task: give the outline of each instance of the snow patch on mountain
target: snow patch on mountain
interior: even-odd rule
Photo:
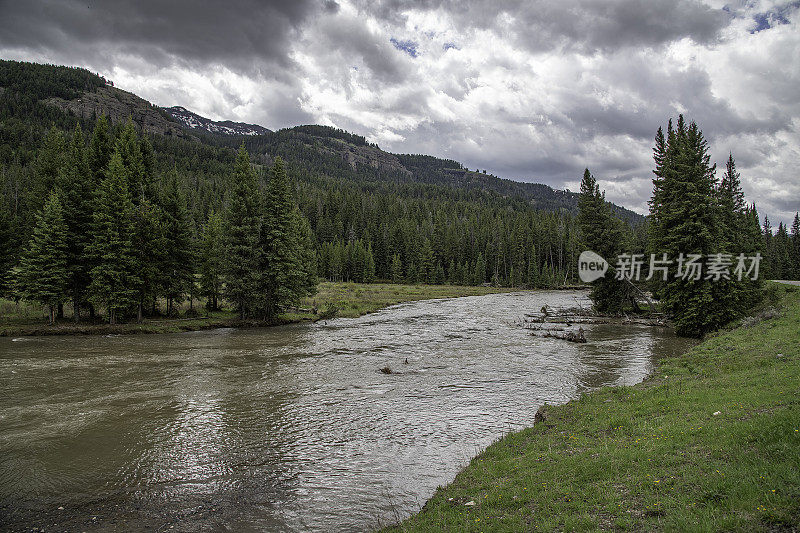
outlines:
[[[196,114],[180,106],[161,108],[171,116],[186,127],[192,129],[204,130],[211,133],[223,135],[248,135],[246,136],[263,135],[272,131],[259,125],[228,121],[214,121]]]

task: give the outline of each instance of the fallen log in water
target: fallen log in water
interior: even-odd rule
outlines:
[[[563,324],[568,327],[574,324],[631,324],[664,327],[669,327],[669,323],[665,315],[653,313],[646,316],[610,315],[598,314],[587,308],[579,307],[555,308],[546,305],[537,313],[527,313],[521,321],[521,326],[530,329],[530,324]]]
[[[577,343],[587,343],[583,328],[578,328],[578,331],[559,331],[551,329],[537,330],[531,333],[531,335],[542,338],[555,338]]]

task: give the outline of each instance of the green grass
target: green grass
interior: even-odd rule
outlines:
[[[0,299],[0,336],[94,334],[167,333],[224,327],[262,326],[314,320],[320,317],[311,311],[315,307],[320,313],[334,305],[339,309],[335,316],[356,317],[402,302],[426,299],[445,298],[505,292],[512,290],[489,287],[442,286],[419,285],[339,283],[324,282],[319,284],[317,293],[312,297],[303,299],[298,309],[285,313],[270,323],[255,321],[240,321],[232,311],[224,310],[211,313],[206,316],[201,302],[195,301],[195,310],[205,316],[145,319],[141,324],[133,322],[113,326],[103,323],[73,323],[71,306],[65,307],[65,317],[52,326],[48,325],[46,310],[41,306],[26,302],[16,302]],[[190,307],[185,302],[180,310],[183,314]]]
[[[317,295],[304,299],[301,306],[306,308],[315,306],[321,311],[325,310],[330,304],[335,304],[339,309],[337,316],[346,317],[356,317],[382,309],[389,306],[404,302],[431,299],[481,295],[496,293],[507,292],[514,289],[477,286],[427,285],[377,284],[368,284],[323,282],[319,284]]]
[[[791,286],[771,289],[778,294],[781,315],[715,335],[682,356],[663,361],[654,377],[635,387],[605,388],[562,406],[544,408],[545,420],[528,429],[507,435],[473,459],[448,487],[440,488],[419,513],[394,528],[403,531],[497,531],[546,530],[783,531],[796,530],[800,524],[800,290]]]

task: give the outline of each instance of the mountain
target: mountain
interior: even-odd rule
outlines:
[[[246,135],[248,136],[269,134],[271,130],[258,125],[229,121],[216,121],[203,117],[180,106],[165,108],[160,108],[166,113],[187,128],[195,130],[203,130],[209,133],[225,135]]]
[[[166,198],[173,182],[185,196],[192,233],[199,239],[211,213],[226,210],[234,183],[233,166],[241,146],[247,150],[262,191],[277,157],[285,161],[300,215],[307,220],[316,243],[318,275],[331,280],[362,280],[371,255],[377,279],[410,282],[470,284],[491,283],[546,288],[574,282],[581,239],[576,219],[578,195],[541,184],[522,183],[467,168],[458,161],[425,155],[389,153],[360,135],[322,125],[303,125],[272,131],[230,122],[212,122],[182,108],[162,109],[133,94],[114,87],[112,82],[84,69],[0,60],[0,251],[0,294],[4,277],[29,242],[39,212],[50,191],[71,174],[63,165],[72,165],[66,147],[81,139],[101,156],[109,154],[102,132],[90,144],[100,114],[108,115],[113,123],[108,133],[111,144],[125,139],[125,149],[140,153],[142,177],[156,206]],[[621,217],[633,223],[628,235],[640,250],[642,216],[614,205]],[[130,131],[129,120],[143,135]]]
[[[88,129],[100,113],[108,115],[113,123],[122,124],[130,118],[143,131],[156,136],[205,146],[208,154],[217,149],[234,149],[244,142],[256,163],[268,164],[274,156],[280,156],[304,174],[347,180],[353,182],[381,182],[432,185],[469,193],[484,193],[511,200],[524,202],[538,210],[577,213],[577,193],[557,190],[543,184],[520,182],[468,169],[457,161],[426,155],[389,153],[360,136],[340,129],[318,125],[304,125],[273,131],[257,125],[225,121],[212,121],[180,106],[161,108],[131,93],[114,87],[113,83],[85,69],[0,60],[0,115],[20,119],[30,129],[36,125],[55,124],[70,130],[70,116],[81,118]],[[642,223],[645,217],[612,203],[614,211],[622,218],[634,224]],[[185,152],[188,148],[168,143],[162,146],[165,158],[167,151]],[[216,168],[221,156],[216,152],[210,156]],[[20,138],[34,139],[38,136],[30,132]]]

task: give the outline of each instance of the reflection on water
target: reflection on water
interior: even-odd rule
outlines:
[[[587,326],[587,345],[534,337],[513,324],[514,319],[545,304],[567,307],[583,296],[566,292],[540,292],[409,303],[357,319],[335,319],[323,323],[257,330],[220,330],[170,335],[91,338],[34,338],[19,342],[0,338],[0,379],[6,392],[0,399],[0,526],[19,528],[47,522],[87,530],[173,526],[173,530],[364,530],[402,518],[418,509],[439,485],[449,482],[471,456],[508,431],[530,425],[540,404],[564,402],[593,387],[638,383],[651,371],[654,357],[681,352],[687,344],[663,329],[613,325]],[[378,369],[388,365],[395,373],[384,375]]]

